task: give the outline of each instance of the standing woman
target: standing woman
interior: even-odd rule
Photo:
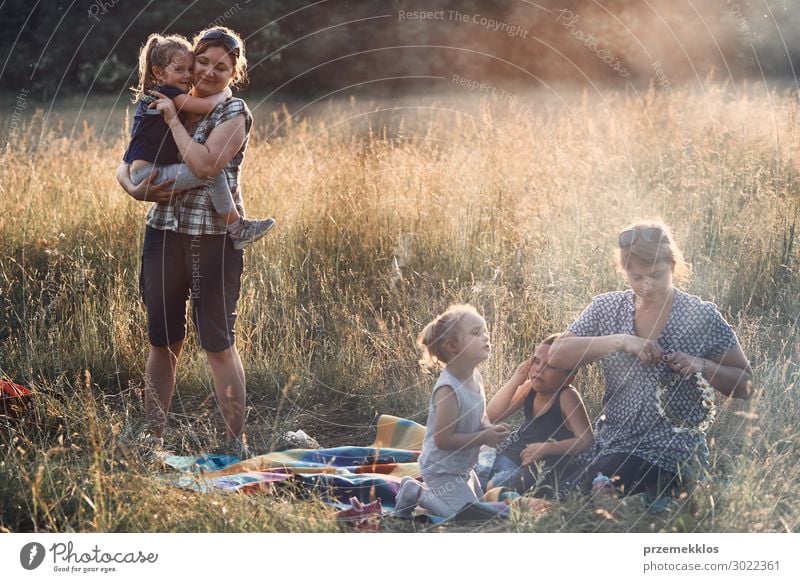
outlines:
[[[674,287],[687,282],[690,271],[669,227],[661,222],[640,222],[630,226],[619,235],[618,267],[625,274],[630,290],[600,294],[554,343],[550,352],[550,364],[567,369],[598,360],[601,364],[605,382],[602,413],[596,423],[595,444],[589,456],[588,478],[603,472],[623,494],[646,492],[657,495],[676,491],[683,477],[707,465],[708,451],[705,432],[713,418],[713,397],[715,391],[727,396],[746,399],[752,395],[752,371],[733,330],[713,305]]]
[[[145,413],[153,438],[162,437],[175,386],[176,366],[186,335],[186,299],[192,298],[192,318],[212,371],[217,400],[231,445],[236,453],[246,454],[241,438],[243,432],[246,390],[244,370],[234,343],[236,314],[243,264],[243,251],[235,249],[220,215],[215,212],[208,193],[203,189],[174,192],[170,190],[171,181],[154,185],[155,174],[136,185],[131,181],[128,165],[122,165],[117,172],[118,180],[127,193],[138,200],[156,202],[148,213],[143,247],[140,289],[147,311],[150,351],[146,366],[145,385]],[[243,99],[230,98],[205,116],[187,116],[183,126],[172,100],[164,97],[155,102],[170,129],[184,163],[200,178],[209,178],[223,173],[228,182],[237,211],[245,216],[239,185],[242,164],[253,117]],[[197,34],[194,39],[193,96],[208,97],[246,80],[246,59],[243,41],[236,33],[226,27],[212,27]]]

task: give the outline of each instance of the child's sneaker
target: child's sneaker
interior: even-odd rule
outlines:
[[[228,232],[232,240],[234,248],[240,250],[263,237],[268,232],[273,228],[276,222],[273,218],[269,218],[262,220],[252,220],[241,218],[239,228]]]

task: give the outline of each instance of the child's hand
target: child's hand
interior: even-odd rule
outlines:
[[[530,373],[530,369],[532,365],[532,356],[520,363],[514,373],[513,378],[517,384],[521,384],[527,380]]]
[[[483,430],[482,435],[482,444],[489,446],[496,446],[505,440],[510,435],[510,427],[504,423],[493,425]]]
[[[543,458],[546,456],[546,447],[547,443],[543,442],[538,442],[534,443],[531,443],[526,446],[520,454],[523,465],[530,464]]]

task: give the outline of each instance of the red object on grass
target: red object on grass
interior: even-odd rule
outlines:
[[[3,417],[5,421],[15,422],[26,413],[29,408],[32,394],[32,390],[4,379],[0,379],[0,417]]]
[[[32,391],[22,386],[6,380],[0,380],[0,397],[5,398],[11,398],[28,396],[32,394]]]
[[[380,517],[382,513],[382,507],[380,499],[364,504],[355,497],[350,498],[351,507],[346,509],[341,510],[336,513],[336,519],[345,520],[349,522],[358,530],[375,532],[379,531]]]

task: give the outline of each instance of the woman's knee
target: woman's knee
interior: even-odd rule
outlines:
[[[150,354],[159,358],[170,358],[177,359],[181,352],[184,344],[185,339],[181,339],[165,346],[150,345]]]
[[[223,365],[229,363],[236,362],[238,359],[238,353],[234,344],[222,350],[214,350],[204,349],[204,352],[210,364],[219,364]]]

